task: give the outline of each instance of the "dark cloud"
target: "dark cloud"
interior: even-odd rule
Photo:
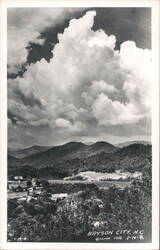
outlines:
[[[15,114],[9,110],[8,110],[7,114],[8,118],[12,123],[14,125],[16,125],[18,122],[19,121],[25,122],[25,119],[20,116],[16,114]]]
[[[116,44],[116,48],[119,49],[121,43],[128,40],[135,41],[138,47],[142,48],[146,48],[151,49],[151,8],[89,8],[82,11],[82,10],[73,15],[71,13],[70,17],[65,19],[65,22],[58,24],[54,27],[50,27],[45,30],[41,32],[41,38],[46,39],[43,46],[32,43],[28,46],[29,52],[27,59],[27,63],[35,62],[40,59],[45,58],[48,62],[53,56],[52,52],[54,45],[58,42],[57,35],[59,33],[63,33],[64,29],[68,26],[69,22],[73,17],[76,18],[83,16],[86,11],[91,10],[96,10],[97,16],[96,14],[93,30],[103,29],[108,35],[114,34],[117,39]]]
[[[14,124],[16,124],[16,123],[18,120],[16,116],[9,111],[8,111],[7,115],[9,120]]]
[[[29,145],[34,144],[54,145],[72,140],[86,141],[99,140],[107,140],[113,143],[132,138],[136,139],[149,137],[151,132],[150,123],[146,121],[146,117],[150,115],[149,92],[150,94],[149,86],[150,80],[148,66],[150,67],[150,51],[137,48],[150,48],[150,9],[144,8],[89,8],[97,11],[90,11],[85,15],[86,10],[75,11],[65,16],[64,20],[41,30],[38,37],[35,30],[35,37],[28,43],[29,33],[24,44],[28,44],[26,48],[27,60],[23,67],[19,68],[20,71],[8,77],[17,79],[8,80],[9,92],[9,109],[8,116],[14,126],[9,128],[11,138],[16,138],[17,143]],[[73,18],[82,17],[82,18],[68,22]],[[135,42],[123,42],[127,40],[134,40]],[[116,51],[122,45],[120,51]]]
[[[86,11],[87,10],[79,10],[81,11],[77,11],[74,13],[71,12],[70,15],[65,18],[64,22],[60,23],[59,23],[55,26],[56,25],[47,28],[43,31],[41,33],[40,38],[45,39],[45,41],[43,45],[33,44],[35,43],[30,42],[29,46],[26,47],[29,51],[27,59],[27,63],[29,63],[29,64],[33,62],[39,61],[42,59],[40,58],[45,58],[48,62],[53,56],[52,51],[54,47],[55,44],[58,43],[58,39],[57,35],[60,33],[63,33],[65,28],[68,27],[69,23],[70,20],[74,18],[78,18],[82,16],[83,16]]]
[[[7,79],[14,79],[18,77],[23,77],[23,75],[27,69],[27,65],[29,64],[26,63],[22,63],[24,64],[18,65],[18,69],[17,72],[13,73],[15,72],[11,72],[7,71]],[[7,67],[9,67],[8,64]]]
[[[102,29],[109,35],[114,34],[117,39],[116,46],[118,50],[120,45],[123,42],[128,40],[135,41],[137,45],[137,47],[150,49],[151,47],[151,8],[130,8],[126,7],[128,8],[92,8],[97,11],[97,15],[95,18],[95,24],[94,22],[93,30]]]
[[[122,42],[129,40],[135,41],[138,47],[151,49],[151,8],[114,8],[88,8],[83,10],[77,11],[74,13],[71,12],[69,16],[66,16],[65,20],[61,23],[57,23],[56,25],[46,28],[40,34],[39,38],[44,40],[44,45],[37,44],[33,42],[29,42],[26,48],[28,50],[28,54],[26,62],[21,65],[17,73],[8,73],[8,78],[15,78],[18,76],[22,77],[26,69],[27,64],[34,63],[44,58],[48,61],[53,57],[52,51],[55,45],[58,41],[57,35],[60,33],[63,33],[65,28],[68,27],[69,21],[73,18],[78,18],[84,15],[85,12],[89,10],[96,10],[97,16],[96,14],[93,30],[103,29],[108,35],[114,34],[117,38],[116,43],[116,48],[119,49]],[[21,27],[17,20],[19,20],[18,15],[15,23]],[[8,18],[10,24],[12,19]],[[28,11],[23,14],[27,15]],[[30,10],[34,13],[33,9]]]
[[[24,105],[32,107],[37,106],[41,109],[43,108],[43,106],[41,100],[36,97],[33,93],[30,93],[30,95],[25,96],[19,88],[18,88],[14,90],[17,97],[17,98],[21,100]]]

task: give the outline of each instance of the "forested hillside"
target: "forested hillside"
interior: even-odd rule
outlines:
[[[106,190],[99,190],[94,184],[83,187],[81,186],[71,190],[71,192],[65,200],[51,201],[46,192],[41,195],[37,200],[31,199],[30,202],[24,201],[19,201],[16,199],[12,199],[8,201],[8,241],[13,242],[19,241],[30,242],[95,242],[96,238],[94,235],[90,236],[91,232],[114,231],[110,238],[104,237],[99,237],[101,238],[100,242],[137,242],[142,243],[151,241],[151,199],[152,201],[151,192],[152,188],[151,173],[151,165],[147,164],[143,169],[142,180],[133,181],[131,186],[126,188],[123,190],[119,189],[114,186]],[[125,229],[131,230],[130,231],[129,239],[126,234],[122,234],[118,239],[114,238],[117,230],[123,230]],[[134,235],[134,231],[143,233]],[[80,187],[82,191],[78,191]]]
[[[152,154],[151,149],[152,149],[151,145],[134,144],[126,147],[115,150],[113,152],[107,153],[104,152],[98,153],[89,157],[81,158],[77,157],[73,159],[64,160],[60,158],[58,163],[52,161],[49,163],[45,164],[40,167],[37,162],[37,165],[32,166],[32,163],[23,165],[17,164],[18,159],[15,160],[13,157],[9,157],[8,163],[9,165],[8,171],[9,175],[22,175],[25,177],[32,176],[32,177],[36,176],[40,177],[57,178],[61,178],[84,171],[109,172],[107,173],[113,172],[116,170],[128,171],[133,172],[137,171],[141,171],[144,166],[149,162],[151,162]]]

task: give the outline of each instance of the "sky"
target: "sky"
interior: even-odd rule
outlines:
[[[63,144],[69,141],[94,142],[102,140],[115,144],[122,142],[134,140],[145,140],[150,141],[151,135],[151,42],[151,16],[149,8],[8,8],[8,56],[7,60],[8,78],[8,147],[13,148],[23,148],[35,145],[56,145]]]

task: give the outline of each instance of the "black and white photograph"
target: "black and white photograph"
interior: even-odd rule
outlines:
[[[153,182],[152,169],[152,102],[153,73],[152,60],[152,22],[151,7],[94,7],[94,1],[92,6],[85,7],[7,7],[7,181],[7,243],[14,243],[30,242],[39,243],[106,243],[131,243],[152,243],[152,186]]]

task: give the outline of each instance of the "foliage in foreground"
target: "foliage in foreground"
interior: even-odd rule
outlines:
[[[75,194],[71,194],[64,200],[52,201],[45,195],[41,196],[38,200],[31,200],[30,202],[13,200],[8,200],[8,241],[18,241],[51,242],[60,241],[69,242],[83,241],[87,240],[87,233],[95,229],[94,225],[96,221],[103,222],[96,230],[100,230],[135,229],[144,229],[145,233],[145,238],[149,241],[151,237],[151,167],[149,163],[143,169],[143,176],[142,180],[137,180],[133,182],[131,186],[123,190],[113,187],[107,190],[100,190],[97,188],[88,189],[84,191],[81,191]]]

